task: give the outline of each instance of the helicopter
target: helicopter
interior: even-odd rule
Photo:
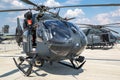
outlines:
[[[26,12],[25,17],[26,21],[24,25],[28,25],[27,26],[27,29],[22,30],[22,27],[21,29],[19,18],[17,18],[17,23],[16,34],[16,41],[20,47],[21,43],[22,43],[23,47],[23,50],[26,54],[26,56],[21,56],[18,58],[19,62],[14,58],[13,59],[15,63],[19,70],[20,70],[27,76],[28,76],[32,73],[33,69],[34,66],[39,68],[43,66],[46,62],[50,63],[52,66],[53,62],[57,62],[64,65],[68,66],[75,69],[80,69],[84,64],[86,62],[85,57],[80,55],[86,47],[87,43],[87,39],[85,35],[81,29],[77,26],[71,22],[68,21],[74,18],[68,18],[70,19],[60,17],[59,14],[59,10],[57,14],[52,12],[50,12],[50,10],[55,9],[65,8],[74,7],[85,7],[104,6],[120,6],[120,4],[94,4],[80,5],[64,6],[50,7],[43,5],[38,5],[28,0],[20,0],[23,2],[30,5],[34,6],[34,8],[24,9],[16,9],[0,10],[0,12],[4,12],[23,11],[29,11],[27,12]],[[38,11],[38,13],[34,14],[32,14],[32,10]],[[64,60],[69,60],[70,62],[69,64],[65,62],[62,61]],[[27,66],[24,65],[27,64]],[[24,27],[26,26],[22,26]]]
[[[0,33],[0,44],[4,43],[4,41],[13,40],[15,40],[15,35],[11,34],[8,34]]]
[[[0,45],[3,41],[6,41],[6,40],[11,40],[11,38],[2,38],[2,37],[0,37]],[[13,38],[12,38],[13,39]]]
[[[7,39],[3,39],[1,36],[0,38],[0,43],[3,43],[1,42]]]
[[[2,32],[1,34],[0,32],[0,43],[2,43],[2,41],[6,40],[1,37],[2,36],[3,36]]]
[[[11,35],[6,35],[0,34],[0,44],[4,41],[16,39]],[[8,36],[9,36],[9,37],[8,38]]]
[[[99,25],[89,24],[79,24],[77,25],[82,25],[82,28],[87,28],[83,30],[83,31],[87,37],[88,41],[87,48],[92,49],[109,49],[113,47],[114,45],[115,42],[116,44],[117,39],[115,35],[113,35],[113,33],[118,34],[120,34],[118,32],[107,27],[114,27],[112,28],[116,27],[120,27],[119,26],[120,23],[112,23],[110,24]]]

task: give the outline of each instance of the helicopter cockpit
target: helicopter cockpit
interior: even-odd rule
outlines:
[[[50,37],[48,38],[52,40],[50,41],[54,40],[59,43],[64,43],[64,41],[68,41],[69,38],[70,40],[70,32],[67,25],[66,26],[63,22],[55,20],[48,20],[50,21],[46,21],[43,23],[45,27],[45,29],[49,30],[50,33],[48,37]]]
[[[83,39],[84,39],[84,34],[78,27],[71,23],[66,21],[54,20],[46,20],[41,24],[40,22],[39,25],[40,25],[37,30],[37,34],[40,39],[41,37],[42,36],[43,37],[44,36],[44,39],[46,39],[46,41],[48,41],[52,43],[52,42],[57,44],[68,43],[73,39],[70,38],[74,35],[71,34],[78,35]],[[41,30],[44,31],[43,32],[44,35],[43,36],[42,33],[41,32]],[[80,36],[81,33],[82,36]],[[41,27],[43,28],[41,29]]]
[[[72,48],[76,48],[76,51],[80,51],[77,49],[83,45],[86,45],[86,38],[84,37],[84,33],[82,33],[82,32],[78,27],[71,23],[66,21],[56,20],[46,20],[43,22],[39,22],[39,26],[40,25],[38,28],[36,34],[37,32],[37,40],[36,40],[38,43],[43,41],[49,44],[49,48],[53,51],[57,53],[56,54],[66,55],[70,52]],[[80,37],[80,39],[77,38]],[[85,40],[80,40],[83,39]],[[74,51],[73,53],[75,53]]]

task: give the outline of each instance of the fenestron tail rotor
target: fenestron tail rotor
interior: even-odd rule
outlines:
[[[23,35],[23,31],[21,27],[19,18],[17,18],[17,22],[16,33],[15,32],[16,38],[15,36],[16,42],[18,43],[19,47],[20,45],[23,40],[23,36],[21,35]]]

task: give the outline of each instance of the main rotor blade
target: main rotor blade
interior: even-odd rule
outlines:
[[[109,24],[99,25],[97,26],[108,27],[120,27],[120,23],[111,23]]]
[[[28,0],[20,0],[23,2],[27,4],[34,5],[32,6],[40,7],[38,5]]]
[[[100,7],[98,6],[103,7],[107,6],[105,7],[109,6],[120,6],[120,4],[89,4],[85,5],[77,5],[67,6],[63,6],[51,7],[50,9],[58,8],[62,8],[73,7]]]
[[[119,25],[120,23],[111,23],[109,24],[104,24],[107,25]]]
[[[88,24],[83,24],[75,23],[78,25],[82,25],[94,28],[101,28],[110,27],[114,27],[112,28],[116,27],[114,28],[118,27],[116,28],[120,27],[120,23],[113,23],[101,25]],[[118,26],[117,27],[117,25],[118,25]]]
[[[75,19],[75,17],[70,17],[72,18],[64,18],[65,21],[66,19],[66,21]]]
[[[8,12],[19,11],[25,11],[30,9],[10,9],[8,10],[0,10],[0,12]]]
[[[120,33],[116,31],[108,28],[105,28],[115,33],[119,34]]]
[[[81,25],[92,26],[92,24],[81,24],[77,23],[75,24]]]
[[[84,26],[83,28],[88,28],[88,27],[96,27],[96,25],[93,25],[93,24],[79,24],[79,23],[76,23],[77,25],[81,25]],[[82,27],[81,28],[82,28]]]

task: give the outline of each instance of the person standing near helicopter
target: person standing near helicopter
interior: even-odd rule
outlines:
[[[32,46],[36,46],[36,27],[35,27],[33,18],[32,13],[33,12],[29,11],[28,12],[24,14],[24,19],[25,17],[23,24],[23,26],[24,32],[29,29],[31,29],[32,39]]]

